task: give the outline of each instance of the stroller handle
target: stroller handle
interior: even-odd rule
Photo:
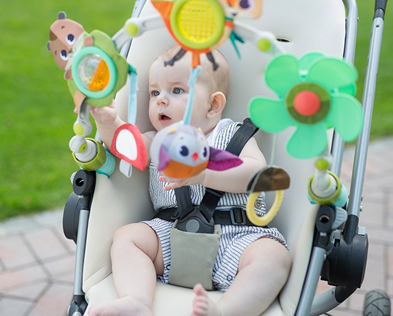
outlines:
[[[386,13],[387,0],[376,0],[375,3],[375,8],[374,19],[378,17],[382,17],[380,18],[384,19],[385,11]]]

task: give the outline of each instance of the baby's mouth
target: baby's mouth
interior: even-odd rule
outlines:
[[[159,120],[162,121],[168,121],[172,119],[168,116],[162,113],[160,113],[159,116]]]

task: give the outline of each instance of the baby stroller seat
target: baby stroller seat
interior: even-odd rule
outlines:
[[[91,204],[83,269],[77,262],[77,273],[83,272],[83,292],[75,294],[85,295],[89,305],[117,297],[111,273],[110,250],[113,235],[116,230],[126,224],[152,218],[155,214],[148,193],[148,172],[134,169],[131,179],[126,178],[117,168],[110,178],[97,174],[93,198]],[[314,173],[314,165],[312,160],[299,160],[288,155],[284,147],[294,129],[290,128],[283,132],[277,134],[274,163],[286,169],[291,178],[291,187],[286,191],[280,210],[270,226],[277,226],[287,239],[293,263],[289,278],[281,293],[264,315],[293,315],[299,312],[299,302],[303,291],[312,250],[315,222],[319,206],[310,204],[306,191],[308,180]],[[278,39],[286,51],[299,57],[309,51],[319,51],[329,56],[342,57],[344,52],[346,23],[345,8],[341,0],[264,0],[263,5],[263,13],[261,18],[247,23],[261,30],[272,32]],[[248,103],[252,97],[260,95],[274,97],[273,93],[266,87],[263,77],[264,67],[271,58],[270,54],[263,54],[251,43],[247,42],[239,45],[241,60],[229,42],[219,48],[228,60],[231,70],[231,89],[224,115],[236,121],[241,121],[248,116]],[[127,61],[137,69],[139,90],[138,95],[138,114],[136,122],[142,133],[152,128],[147,115],[148,103],[147,87],[149,66],[159,53],[175,43],[165,28],[145,32],[142,36],[133,39],[127,55]],[[157,287],[153,311],[154,315],[190,315],[193,294],[191,290],[157,282]],[[255,136],[262,151],[268,161],[272,150],[273,136],[260,131]],[[124,87],[116,96],[116,105],[122,118],[126,118],[128,91]],[[148,1],[141,10],[141,16],[158,14]],[[208,293],[215,301],[221,296],[221,292],[213,291]],[[272,203],[272,197],[267,193],[267,204]]]

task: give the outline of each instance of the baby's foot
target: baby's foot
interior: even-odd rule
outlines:
[[[208,296],[207,291],[203,288],[201,284],[198,284],[194,286],[194,292],[196,295],[193,302],[193,310],[191,316],[220,316],[220,311],[218,307],[215,302],[212,301]]]
[[[152,312],[149,307],[144,305],[138,301],[130,297],[126,296],[119,299],[106,302],[100,304],[92,307],[89,310],[89,316],[127,316],[131,315],[136,316],[152,316]]]

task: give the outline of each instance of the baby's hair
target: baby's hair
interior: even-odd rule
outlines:
[[[219,66],[214,72],[213,70],[213,66],[204,53],[201,56],[201,62],[202,68],[200,76],[203,77],[207,77],[206,79],[210,80],[211,85],[217,90],[215,91],[221,91],[227,97],[228,97],[230,86],[230,71],[228,63],[226,59],[222,53],[215,49],[212,53],[214,58],[216,62]]]
[[[212,93],[220,91],[227,97],[228,97],[230,85],[230,75],[229,66],[227,61],[223,54],[217,50],[213,50],[212,53],[215,60],[219,65],[218,69],[215,71],[213,71],[213,65],[208,59],[205,54],[201,54],[200,57],[202,69],[199,75],[197,80],[206,80],[213,89]],[[160,55],[157,59],[165,61],[170,60],[180,49],[180,47],[175,45],[176,46],[172,46]],[[187,57],[190,58],[189,54],[192,52],[188,52],[183,58]],[[190,69],[191,67],[191,61],[190,63]]]

